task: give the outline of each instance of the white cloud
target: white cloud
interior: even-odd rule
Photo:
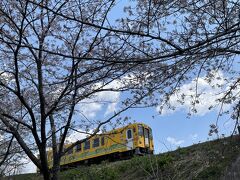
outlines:
[[[86,102],[82,102],[79,104],[79,108],[80,110],[84,115],[85,116],[88,118],[93,118],[97,115],[95,114],[102,109],[102,105],[100,103],[94,102],[90,102],[84,101]]]
[[[20,173],[20,174],[29,173],[36,173],[37,169],[37,168],[33,162],[28,159],[29,160],[24,160],[25,164],[26,163],[22,169]]]
[[[113,90],[118,90],[122,88],[131,86],[132,87],[136,86],[139,84],[144,82],[143,77],[147,79],[149,75],[143,72],[143,74],[140,78],[133,74],[129,74],[122,77],[121,79],[115,80],[103,87],[101,88],[105,89],[109,89],[109,91],[105,91],[97,93],[96,96],[90,99],[80,102],[79,106],[79,110],[88,118],[94,118],[98,112],[102,110],[105,106],[106,107],[105,109],[104,116],[106,116],[117,111],[117,106],[120,99],[120,97],[121,93]],[[97,89],[103,85],[100,83],[98,83],[93,87]]]
[[[108,90],[110,91],[103,91],[96,94],[93,98],[85,100],[79,103],[78,108],[81,113],[88,118],[94,118],[98,112],[102,110],[105,106],[105,112],[104,114],[105,116],[110,114],[117,110],[117,105],[119,101],[120,97],[120,92],[112,91]],[[120,88],[120,84],[118,81],[114,81],[109,84],[103,87],[105,89],[116,89]],[[101,84],[96,84],[96,88],[98,88],[100,85]]]
[[[168,108],[170,107],[164,106],[161,113],[163,115],[164,115],[173,113],[177,111],[182,111],[189,112],[190,109],[194,107],[192,103],[196,100],[196,92],[200,95],[197,99],[198,104],[197,102],[195,105],[196,110],[195,115],[199,115],[202,116],[209,112],[213,110],[218,110],[220,109],[220,105],[218,101],[219,98],[223,97],[223,92],[230,88],[226,86],[227,82],[227,81],[224,77],[223,73],[218,71],[218,72],[213,73],[214,77],[214,79],[209,83],[207,78],[205,77],[199,77],[196,81],[196,79],[192,80],[191,82],[180,87],[179,91],[172,95],[169,100],[169,104],[175,108],[173,109]],[[230,104],[226,104],[223,106],[223,110],[227,110],[230,109],[231,105]],[[158,111],[160,110],[160,106],[158,106],[156,110]],[[196,85],[197,87],[197,92],[196,89]]]
[[[171,144],[177,146],[178,146],[184,143],[184,140],[178,140],[172,137],[167,137],[167,141]]]
[[[68,143],[72,143],[85,138],[87,137],[87,134],[85,133],[74,132],[66,138],[66,142]]]
[[[105,113],[105,116],[110,114],[116,111],[117,109],[117,103],[113,103],[109,104]]]

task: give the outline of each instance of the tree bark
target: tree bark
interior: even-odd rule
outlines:
[[[49,117],[52,133],[52,143],[53,155],[53,159],[52,176],[52,180],[57,180],[59,179],[60,163],[60,154],[62,154],[58,152],[57,146],[57,142],[56,131],[53,115],[50,115]]]

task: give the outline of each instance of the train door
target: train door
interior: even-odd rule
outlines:
[[[132,150],[133,148],[133,130],[132,129],[128,129],[126,132],[126,142],[127,150]]]
[[[148,148],[149,144],[149,130],[145,128],[144,131],[144,136],[145,140],[144,138],[145,142],[145,146],[147,146]]]

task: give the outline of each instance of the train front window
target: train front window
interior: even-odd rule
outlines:
[[[143,136],[143,128],[140,124],[138,127],[138,134],[139,136]]]
[[[90,141],[88,140],[89,141],[85,141],[84,146],[84,150],[90,149]]]

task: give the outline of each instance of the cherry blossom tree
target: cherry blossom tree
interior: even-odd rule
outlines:
[[[150,0],[132,1],[127,4],[115,22],[111,17],[119,4],[113,0],[85,0],[81,1],[73,0],[30,0],[14,1],[1,0],[0,5],[0,86],[1,103],[0,114],[1,130],[13,137],[24,152],[43,174],[45,179],[58,179],[61,157],[71,148],[80,141],[75,142],[67,149],[63,148],[67,135],[75,128],[77,124],[87,130],[91,127],[94,129],[88,138],[98,133],[103,126],[115,119],[117,123],[121,123],[120,114],[130,108],[157,106],[167,105],[172,94],[178,92],[181,85],[196,77],[196,83],[195,94],[192,99],[192,113],[197,112],[195,105],[199,103],[198,78],[201,74],[205,74],[209,83],[214,79],[217,71],[227,72],[229,77],[224,84],[215,84],[216,88],[222,89],[223,96],[219,97],[218,103],[223,104],[227,103],[233,105],[233,119],[237,118],[234,114],[239,108],[239,82],[240,84],[238,65],[240,24],[239,19],[239,2],[222,0],[213,1],[186,1]],[[89,119],[74,121],[74,117],[77,113],[81,113],[81,109],[76,108],[79,103],[88,103],[90,99],[97,101],[96,97],[102,92],[128,92],[128,97],[123,99],[120,107],[113,113],[103,120],[99,121]],[[53,152],[53,167],[51,173],[47,161],[47,145],[51,145]],[[183,103],[186,97],[183,93],[179,101]]]

